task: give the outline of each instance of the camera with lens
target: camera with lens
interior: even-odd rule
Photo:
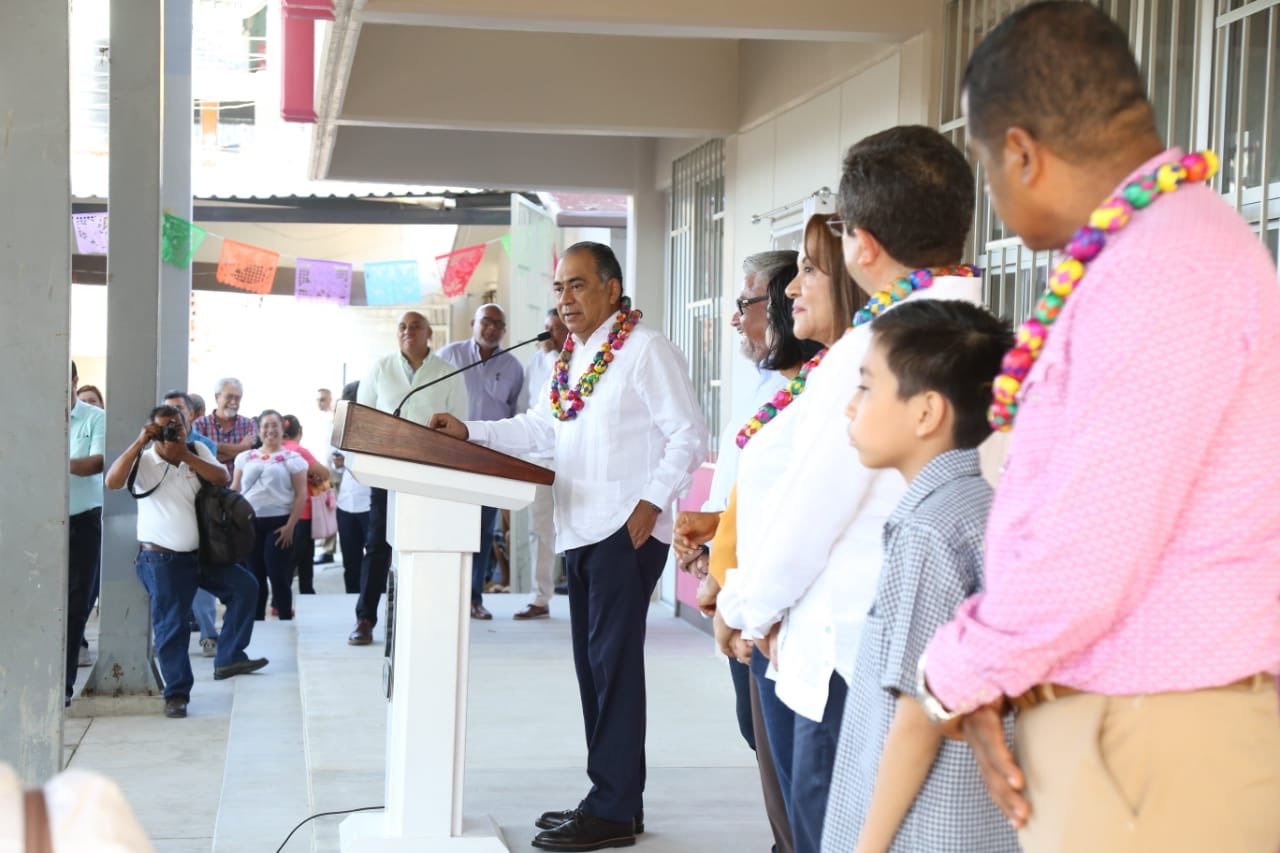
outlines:
[[[171,422],[162,427],[158,441],[162,442],[180,442],[182,438],[180,425],[175,422]]]

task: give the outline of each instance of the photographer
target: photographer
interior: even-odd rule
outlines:
[[[165,716],[173,718],[185,717],[193,678],[188,654],[189,636],[187,615],[198,587],[216,595],[226,606],[222,634],[214,664],[214,679],[223,679],[263,668],[266,658],[250,659],[244,651],[251,638],[258,587],[252,575],[239,565],[202,566],[198,559],[199,537],[195,501],[203,480],[219,487],[228,484],[227,471],[204,446],[187,443],[187,430],[178,409],[164,404],[152,410],[150,418],[130,447],[112,464],[104,479],[109,489],[130,488],[135,495],[147,494],[137,501],[137,535],[140,545],[135,572],[149,593],[156,659],[164,682]],[[136,468],[133,483],[129,485],[130,473]]]

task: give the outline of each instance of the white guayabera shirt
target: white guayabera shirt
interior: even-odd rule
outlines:
[[[551,379],[533,399],[528,411],[503,421],[467,422],[471,441],[512,455],[551,454],[557,476],[554,484],[556,547],[559,552],[601,542],[620,529],[641,499],[662,507],[652,536],[665,543],[671,542],[673,520],[670,508],[676,498],[688,491],[693,472],[707,455],[707,428],[690,381],[686,359],[673,343],[643,324],[637,325],[600,380],[575,420],[558,421],[551,412],[549,398]],[[572,384],[587,370],[614,323],[613,315],[585,341],[577,340],[568,372]]]

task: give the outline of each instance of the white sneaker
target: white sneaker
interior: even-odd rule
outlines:
[[[203,657],[214,657],[216,654],[217,644],[215,639],[201,639],[201,652]]]

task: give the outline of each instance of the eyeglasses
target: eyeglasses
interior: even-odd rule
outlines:
[[[735,300],[738,313],[745,314],[747,307],[767,300],[770,297],[767,295],[764,295],[745,299],[739,297]]]
[[[503,329],[506,325],[504,321],[494,319],[487,317],[482,317],[479,321],[481,326]]]
[[[844,220],[836,218],[831,218],[826,221],[826,225],[831,234],[842,239],[845,234],[845,228],[846,224]]]

